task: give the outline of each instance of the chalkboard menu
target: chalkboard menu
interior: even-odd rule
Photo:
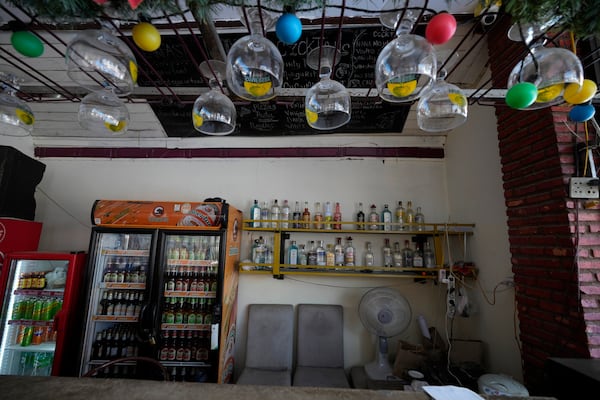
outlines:
[[[384,26],[342,28],[340,51],[332,78],[349,88],[374,88],[374,64],[381,49],[394,38],[394,33]],[[275,136],[325,133],[312,129],[307,125],[304,114],[304,98],[288,98],[263,102],[243,103],[237,104],[238,117],[237,128],[233,135],[268,135]],[[156,51],[145,55],[146,59],[161,76],[163,83],[173,87],[207,87],[206,83],[193,61],[199,64],[204,60],[196,38],[189,36],[163,36],[161,47]],[[410,106],[387,103],[376,97],[352,97],[351,123],[328,133],[359,132],[401,132]],[[306,55],[321,44],[321,29],[304,30],[299,41],[292,45],[287,45],[277,40],[274,32],[269,32],[266,36],[276,44],[284,60],[284,77],[283,88],[309,88],[318,81],[318,73],[306,64]],[[175,105],[153,104],[152,108],[170,136],[182,137],[198,136],[191,123],[192,104]],[[226,52],[244,33],[221,33],[220,37]],[[339,33],[337,29],[325,29],[322,44],[335,45]],[[160,83],[141,74],[137,83],[141,86],[153,86]],[[186,45],[192,55],[185,51]],[[140,62],[140,69],[145,66]]]

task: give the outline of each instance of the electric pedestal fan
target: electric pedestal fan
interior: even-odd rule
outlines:
[[[386,380],[389,376],[393,375],[392,368],[388,359],[388,344],[387,339],[401,333],[407,329],[411,321],[411,309],[407,300],[399,293],[395,290],[390,288],[374,288],[364,294],[359,304],[359,314],[361,321],[367,330],[376,335],[378,339],[376,345],[376,359],[365,366],[365,371],[369,379],[376,380]]]

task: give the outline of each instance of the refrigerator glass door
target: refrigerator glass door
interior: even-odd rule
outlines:
[[[138,356],[139,342],[136,336],[138,320],[150,286],[148,279],[149,275],[152,233],[119,233],[97,232],[92,247],[90,269],[92,275],[86,319],[86,327],[80,375],[84,375],[111,360]],[[125,362],[113,365],[98,372],[97,377],[123,377],[134,376],[136,367],[134,362]]]
[[[54,317],[62,307],[65,287],[70,260],[32,260],[22,259],[13,261],[10,268],[2,313],[0,355],[0,374],[13,375],[46,376],[51,375],[56,345],[57,332],[54,325]]]
[[[159,274],[162,278],[162,289],[160,295],[160,307],[161,323],[157,358],[167,369],[172,380],[196,382],[204,382],[213,380],[216,361],[212,359],[211,352],[215,348],[211,343],[211,333],[213,313],[217,300],[220,236],[210,235],[182,235],[168,234],[163,242],[162,257],[159,262]]]

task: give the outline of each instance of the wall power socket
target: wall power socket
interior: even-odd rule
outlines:
[[[570,180],[570,197],[573,198],[596,199],[600,198],[600,193],[599,182],[598,178],[593,178],[587,177],[579,178],[571,177]]]

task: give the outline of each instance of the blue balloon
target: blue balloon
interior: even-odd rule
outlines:
[[[577,105],[573,107],[569,113],[569,119],[574,122],[584,122],[590,120],[594,116],[595,112],[595,107],[590,104],[583,105]]]
[[[284,13],[278,20],[276,24],[276,34],[279,40],[286,44],[293,44],[298,41],[302,33],[302,25],[300,20],[293,14],[289,13]]]

